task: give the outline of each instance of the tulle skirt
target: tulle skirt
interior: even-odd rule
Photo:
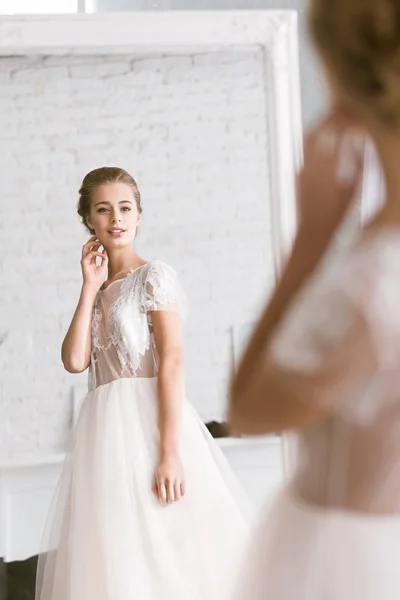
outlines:
[[[183,499],[171,505],[161,506],[151,491],[152,479],[158,457],[159,439],[157,421],[157,380],[139,378],[118,380],[100,387],[88,394],[84,400],[46,528],[38,569],[36,600],[222,600],[230,597],[247,538],[252,511],[250,504],[237,482],[223,454],[191,406],[185,402],[182,431],[181,452],[186,478],[186,493]]]
[[[275,499],[272,506],[266,510],[257,528],[256,538],[252,541],[250,551],[246,559],[241,583],[234,595],[234,600],[400,600],[400,516],[382,516],[312,507],[301,500],[287,487]]]

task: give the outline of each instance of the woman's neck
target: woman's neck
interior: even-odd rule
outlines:
[[[133,247],[128,249],[127,248],[115,249],[108,251],[109,264],[108,265],[108,280],[115,278],[117,275],[128,272],[130,269],[134,269],[146,262],[139,256]]]

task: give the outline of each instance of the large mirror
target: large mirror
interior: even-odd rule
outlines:
[[[71,377],[62,368],[59,348],[77,301],[81,279],[79,262],[82,244],[89,238],[76,214],[79,184],[88,170],[105,165],[123,167],[134,176],[140,188],[144,213],[136,248],[147,259],[161,259],[176,268],[187,294],[190,308],[185,333],[187,396],[205,423],[224,421],[228,378],[278,272],[283,256],[288,252],[295,227],[294,175],[301,158],[301,129],[296,16],[295,12],[268,12],[113,15],[103,15],[69,18],[5,19],[0,20],[1,104],[7,119],[2,125],[2,238],[9,258],[2,263],[1,386],[1,451],[6,473],[0,493],[9,501],[7,532],[3,554],[12,561],[37,553],[37,543],[48,502],[58,474],[64,449],[86,380],[86,374]],[[257,504],[283,476],[281,439],[235,440],[221,438],[219,443]],[[25,501],[15,501],[21,474],[25,474],[36,468],[33,488],[26,484],[24,493],[38,518],[19,519]]]

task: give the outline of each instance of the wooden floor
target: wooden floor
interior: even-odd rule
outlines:
[[[24,561],[18,562],[5,563],[0,560],[0,600],[34,600],[35,594],[35,584],[37,560],[37,556]]]

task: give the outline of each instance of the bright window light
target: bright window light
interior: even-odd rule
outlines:
[[[6,15],[29,14],[65,14],[76,13],[78,10],[78,0],[0,0],[0,14]]]

